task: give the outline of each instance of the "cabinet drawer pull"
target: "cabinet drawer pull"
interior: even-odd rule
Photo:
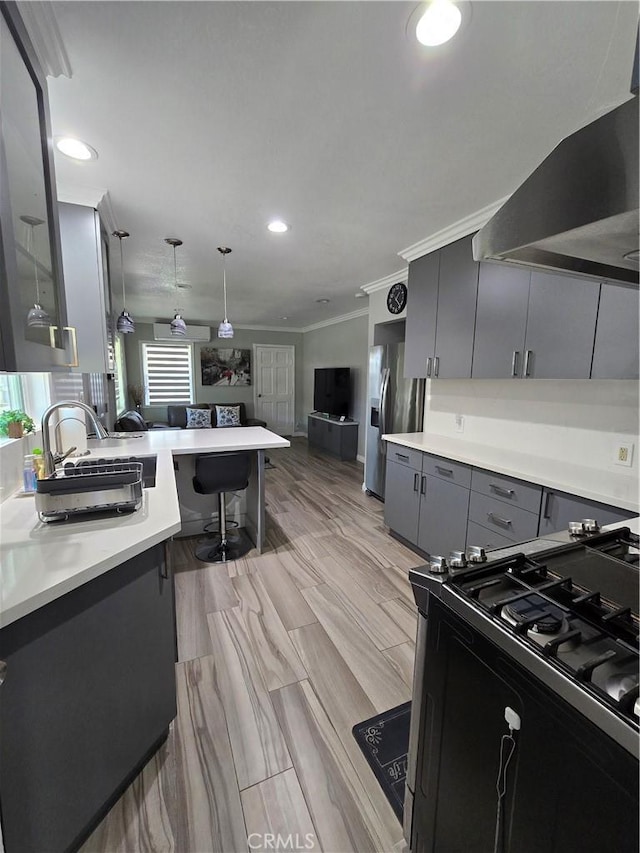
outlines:
[[[514,350],[512,358],[512,368],[511,373],[512,377],[517,377],[518,373],[518,369],[519,351]]]
[[[426,368],[426,372],[427,378],[431,378],[432,364],[432,359],[430,356],[428,359],[427,357]]]
[[[498,495],[503,497],[510,498],[515,494],[514,489],[506,489],[498,485],[491,483],[489,487]]]
[[[444,468],[438,465],[434,466],[438,472],[443,475],[448,476],[453,476],[453,470],[451,469]]]
[[[397,459],[401,459],[408,462],[409,460],[409,456],[402,454],[396,452],[395,455]]]
[[[530,376],[530,363],[532,352],[531,350],[526,350],[525,355],[524,367],[523,374],[526,377]]]
[[[439,377],[439,358],[437,355],[434,359],[434,373],[435,377]]]
[[[552,494],[551,492],[547,492],[545,502],[543,513],[543,519],[547,520],[550,519],[550,506]]]
[[[512,525],[512,521],[508,519],[503,518],[497,515],[490,511],[487,515],[488,520],[498,525],[503,527],[508,528]]]
[[[160,577],[164,579],[169,579],[171,567],[171,540],[165,540],[164,545],[164,558],[160,567],[159,570]]]
[[[420,475],[416,472],[414,475],[414,487],[413,487],[415,492],[418,492],[419,486],[419,479]]]
[[[68,332],[71,338],[72,352],[73,353],[71,361],[63,364],[67,367],[79,367],[77,342],[76,327],[64,326],[59,328],[64,332]],[[55,333],[59,327],[55,326],[49,326],[50,342],[50,346],[55,349],[56,348]]]
[[[422,475],[421,480],[420,494],[422,495],[426,495],[426,476]]]

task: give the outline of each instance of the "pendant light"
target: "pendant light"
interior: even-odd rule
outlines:
[[[117,332],[125,334],[130,334],[135,332],[135,322],[126,309],[124,272],[123,257],[122,240],[130,236],[129,232],[122,230],[116,230],[111,234],[119,239],[120,245],[121,268],[122,284],[123,310],[117,319],[116,328]]]
[[[33,216],[23,215],[19,219],[29,226],[27,245],[27,252],[33,258],[36,295],[34,306],[28,312],[26,320],[27,327],[34,328],[50,327],[52,322],[48,314],[40,305],[40,292],[38,272],[38,264],[35,249],[35,238],[34,231],[35,227],[44,223],[44,220]]]
[[[170,332],[172,337],[185,337],[186,333],[186,324],[180,314],[180,309],[176,308],[174,317],[170,325]],[[177,275],[176,254],[176,247],[182,245],[183,241],[177,238],[165,238],[165,242],[173,247],[174,271],[174,283],[177,293],[178,289]]]
[[[218,251],[222,254],[223,260],[223,282],[224,304],[224,321],[220,323],[218,330],[218,337],[221,338],[229,339],[234,337],[234,331],[232,326],[227,317],[227,302],[226,279],[226,257],[232,250],[226,247],[218,247]]]

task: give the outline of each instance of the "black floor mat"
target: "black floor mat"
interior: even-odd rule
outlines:
[[[360,723],[353,727],[352,732],[358,744],[375,775],[400,822],[402,823],[410,723],[411,702],[407,702]]]

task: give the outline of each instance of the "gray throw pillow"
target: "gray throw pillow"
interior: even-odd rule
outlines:
[[[228,406],[216,405],[216,423],[217,427],[241,426],[240,413],[240,406]]]
[[[211,410],[207,409],[195,409],[187,407],[186,410],[186,429],[196,429],[211,428]]]

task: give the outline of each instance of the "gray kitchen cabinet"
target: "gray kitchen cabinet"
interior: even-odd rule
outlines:
[[[586,379],[590,377],[598,307],[600,283],[577,278],[534,271],[531,275],[527,322],[523,376],[542,379]]]
[[[591,378],[596,379],[639,379],[639,289],[605,282],[602,284],[598,312]]]
[[[407,464],[396,462],[387,457],[386,471],[384,516],[385,524],[409,542],[416,545],[418,541],[418,519],[420,500],[420,493],[421,473]]]
[[[65,286],[68,302],[68,322],[77,329],[78,372],[110,373],[114,371],[114,328],[108,258],[109,237],[101,224],[98,212],[91,207],[61,202],[58,206]]]
[[[46,78],[25,27],[16,3],[1,3],[0,8],[0,54],[2,61],[0,80],[0,188],[0,305],[0,370],[14,372],[67,370],[73,360],[71,355],[74,330],[68,325],[61,260],[53,148]],[[33,325],[33,309],[37,303],[45,313],[39,325]]]
[[[522,375],[531,271],[527,269],[505,264],[480,263],[472,372],[472,379],[516,378]]]
[[[466,535],[470,493],[469,488],[449,482],[439,477],[423,474],[421,478],[421,495],[419,511],[418,536],[417,544],[421,550],[431,555],[447,556],[453,550],[463,550],[466,546]]]
[[[405,333],[405,348],[404,377],[409,378],[423,378],[427,376],[427,359],[433,360],[435,353],[436,329],[436,320],[438,301],[438,284],[440,260],[440,252],[434,252],[412,261],[409,266],[407,306]]]
[[[344,461],[356,459],[358,442],[358,423],[353,421],[340,421],[309,414],[308,419],[308,440],[309,446],[337,456]]]
[[[637,512],[628,511],[555,490],[544,488],[542,499],[542,507],[538,535],[541,536],[562,530],[566,530],[570,521],[579,521],[584,518],[593,518],[602,526],[626,520],[637,515]]]
[[[471,237],[466,237],[441,249],[438,294],[436,341],[433,376],[441,379],[470,378],[472,374],[472,363],[475,319],[478,285],[478,274],[479,264],[473,260],[471,241]]]
[[[408,378],[424,377],[431,378],[470,378],[471,372],[479,264],[473,260],[470,235],[414,261],[409,266],[404,375]]]
[[[58,853],[77,848],[95,824],[162,742],[176,713],[175,663],[176,651],[173,582],[161,543],[3,628],[0,634],[2,657],[7,663],[6,677],[0,689],[0,805],[5,853]]]

